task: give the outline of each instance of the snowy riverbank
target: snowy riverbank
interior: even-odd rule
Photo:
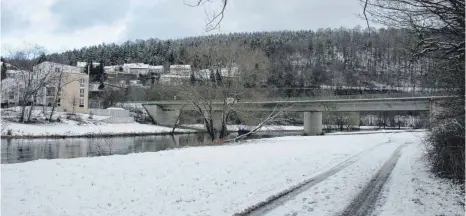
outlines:
[[[38,108],[33,111],[33,118],[35,122],[26,124],[15,122],[19,113],[19,106],[14,108],[2,109],[1,136],[13,138],[51,138],[74,137],[93,137],[116,136],[158,135],[167,134],[171,133],[173,128],[149,124],[131,123],[120,123],[114,124],[106,123],[105,120],[111,116],[102,116],[85,114],[79,113],[71,114],[63,112],[55,112],[53,119],[60,119],[60,122],[47,122],[48,115],[44,115],[44,111]],[[176,129],[174,133],[192,133],[196,130]]]
[[[385,187],[376,211],[383,215],[439,215],[460,215],[464,213],[458,188],[450,183],[431,176],[427,171],[423,157],[422,133],[398,133],[394,134],[380,134],[304,137],[285,137],[248,141],[242,144],[210,147],[197,147],[157,152],[89,158],[42,160],[16,164],[2,164],[2,214],[11,215],[76,215],[232,215],[313,177],[325,172],[350,158],[356,158],[353,164],[330,176],[308,190],[312,195],[312,200],[306,197],[306,192],[284,206],[275,208],[275,214],[304,211],[309,214],[339,212],[351,201],[397,147],[406,144],[406,148],[401,151],[401,157]]]

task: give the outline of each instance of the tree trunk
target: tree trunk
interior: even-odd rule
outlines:
[[[30,122],[32,114],[34,107],[34,105],[36,100],[36,96],[34,96],[33,99],[33,101],[30,108],[27,120],[27,122]]]
[[[21,106],[21,116],[20,114],[19,122],[22,122],[20,123],[24,122],[24,118],[26,109],[26,103],[24,100],[23,103]]]

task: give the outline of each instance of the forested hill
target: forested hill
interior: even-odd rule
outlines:
[[[87,61],[102,62],[106,65],[140,62],[156,65],[181,64],[191,64],[195,68],[202,68],[202,60],[206,56],[199,56],[200,50],[212,49],[216,47],[228,47],[234,43],[251,49],[260,50],[270,63],[269,72],[269,84],[294,87],[323,84],[334,85],[349,85],[354,86],[366,83],[380,83],[386,85],[398,87],[405,86],[431,86],[435,84],[429,82],[429,75],[433,73],[433,67],[435,62],[429,59],[413,59],[410,49],[414,47],[414,36],[403,30],[397,29],[374,29],[370,31],[357,27],[352,29],[347,28],[310,30],[220,34],[172,40],[159,40],[155,39],[128,41],[120,45],[112,44],[104,44],[77,49],[58,54],[50,54],[50,58],[61,57],[67,63],[74,65],[78,61]]]

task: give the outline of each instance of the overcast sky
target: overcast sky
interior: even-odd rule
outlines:
[[[292,30],[347,27],[351,28],[357,25],[366,26],[364,21],[356,16],[363,11],[358,0],[230,0],[220,30],[205,32],[205,25],[207,17],[205,11],[211,12],[217,9],[219,5],[214,3],[203,7],[189,7],[183,3],[194,3],[198,0],[31,0],[1,0],[1,38],[2,52],[29,44],[38,44],[53,52],[58,51],[103,43],[119,43],[130,40],[153,38],[170,39],[217,33],[283,30]]]

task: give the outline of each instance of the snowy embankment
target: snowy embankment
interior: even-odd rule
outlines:
[[[17,138],[31,138],[54,137],[87,137],[110,136],[148,135],[166,134],[171,133],[172,128],[149,124],[131,123],[126,123],[112,124],[104,122],[105,119],[110,118],[110,116],[102,116],[77,113],[73,114],[62,112],[55,112],[53,118],[54,119],[60,119],[60,121],[51,123],[47,121],[48,115],[44,115],[44,111],[38,108],[33,111],[33,120],[36,122],[27,124],[15,122],[19,113],[19,107],[13,107],[15,108],[2,109],[1,136],[7,136]],[[174,133],[187,133],[194,132],[193,130],[176,129]]]
[[[266,125],[262,127],[257,131],[302,131],[304,130],[304,126],[296,125]],[[235,132],[241,129],[251,130],[255,128],[255,126],[239,125],[227,125],[227,130],[231,132]],[[359,129],[364,130],[385,130],[378,126],[359,126]],[[202,124],[185,124],[187,125],[182,125],[188,128],[199,129],[203,129],[206,127]],[[410,127],[400,127],[401,130],[408,130],[412,128]],[[327,127],[338,128],[338,126],[336,125],[326,125]]]
[[[399,133],[397,134],[382,134],[306,137],[286,137],[249,141],[240,145],[187,148],[160,152],[89,158],[44,160],[15,164],[2,164],[2,214],[7,215],[17,215],[33,213],[35,215],[135,215],[231,215],[260,202],[273,195],[326,171],[345,160],[361,152],[365,151],[356,162],[311,188],[314,198],[301,197],[295,200],[296,205],[317,201],[314,212],[327,212],[331,209],[343,207],[372,174],[379,164],[389,156],[394,148],[408,141],[414,150],[403,152],[403,157],[410,157],[421,148],[419,137],[424,133]],[[438,190],[438,196],[416,197],[425,203],[439,202],[444,204],[444,213],[458,211],[458,207],[451,202],[442,202],[449,192]],[[388,190],[388,199],[400,199],[393,202],[415,204],[411,197],[400,195],[395,191]],[[396,167],[394,175],[403,175],[403,167],[425,166],[420,160],[410,160]],[[391,180],[392,188],[406,187],[412,189],[423,186],[413,182],[398,182],[394,176]],[[438,188],[442,188],[447,184],[427,175],[418,175],[420,181],[440,184]],[[411,177],[421,170],[409,168]],[[428,209],[425,205],[418,204],[416,209]],[[427,202],[422,199],[434,199]]]
[[[88,137],[109,136],[120,135],[118,136],[129,135],[146,135],[167,134],[172,132],[172,128],[154,125],[134,123],[108,124],[104,123],[98,125],[90,124],[81,124],[81,125],[66,123],[40,124],[26,124],[14,123],[12,122],[7,125],[5,130],[2,129],[2,136],[7,135],[9,129],[11,131],[11,137],[18,137],[32,138],[37,137]],[[176,133],[184,133],[193,132],[189,130],[177,129]]]

